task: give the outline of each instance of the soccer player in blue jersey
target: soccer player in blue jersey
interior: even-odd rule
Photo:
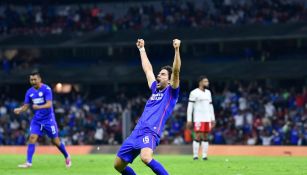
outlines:
[[[173,39],[173,45],[175,52],[173,67],[168,66],[162,67],[156,78],[155,77],[152,66],[147,56],[145,49],[145,43],[143,39],[138,39],[136,44],[140,52],[142,67],[145,73],[147,79],[148,85],[151,90],[152,94],[148,100],[144,109],[143,113],[134,129],[129,137],[125,140],[117,154],[114,164],[114,168],[123,175],[134,175],[136,174],[131,167],[127,166],[130,163],[140,154],[141,159],[155,174],[162,175],[168,175],[168,173],[162,165],[153,158],[153,152],[159,144],[160,139],[165,123],[172,112],[178,99],[179,93],[179,75],[181,64],[179,49],[181,41],[177,39]]]
[[[35,144],[39,136],[46,134],[52,139],[52,143],[58,148],[65,158],[65,163],[68,168],[71,166],[71,159],[65,148],[64,144],[60,142],[58,135],[58,129],[54,113],[52,102],[52,91],[50,87],[42,83],[41,75],[37,72],[35,72],[30,75],[30,83],[32,86],[26,93],[24,103],[21,107],[14,109],[14,113],[18,115],[23,112],[27,111],[31,107],[34,111],[34,116],[31,121],[30,128],[30,134],[27,152],[27,158],[26,163],[17,166],[23,168],[30,168],[32,165],[32,158],[35,151]]]

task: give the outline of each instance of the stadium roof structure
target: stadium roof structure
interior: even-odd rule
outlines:
[[[77,4],[84,3],[101,3],[102,1],[100,0],[85,0],[87,1],[81,0],[43,0],[45,1],[39,0],[26,0],[28,1],[22,0],[3,0],[0,2],[4,4],[21,5],[26,5],[31,4],[35,5],[46,4],[68,4],[79,3]],[[146,0],[103,0],[104,3],[105,2],[143,2]],[[160,0],[150,0],[153,1],[162,1]]]
[[[198,43],[221,42],[233,41],[264,40],[307,38],[307,23],[289,23],[287,24],[253,25],[232,26],[218,27],[213,27],[201,29],[178,29],[158,31],[151,31],[147,30],[141,31],[137,31],[127,30],[115,32],[92,32],[84,33],[76,32],[57,34],[45,34],[37,35],[39,34],[25,35],[4,35],[0,36],[0,48],[30,48],[77,47],[89,47],[114,46],[118,45],[121,46],[130,45],[135,42],[135,39],[141,37],[151,41],[152,44],[164,44],[169,43],[170,40],[174,38],[179,37],[187,43]]]

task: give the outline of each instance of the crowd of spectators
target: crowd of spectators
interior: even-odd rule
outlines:
[[[38,56],[34,53],[31,53],[31,52],[27,50],[17,49],[2,49],[4,50],[0,50],[0,58],[1,70],[7,74],[8,74],[13,70],[20,70],[30,68],[32,68],[38,65],[39,61],[39,60]]]
[[[130,29],[135,30],[149,29],[154,30],[161,30],[181,28],[203,28],[213,26],[238,25],[251,24],[264,24],[298,22],[303,22],[307,20],[307,5],[305,0],[238,0],[208,0],[204,1],[196,0],[184,0],[182,1],[170,0],[166,1],[137,2],[124,4],[123,3],[77,4],[57,5],[53,4],[33,5],[15,6],[9,4],[0,8],[0,34],[21,34],[25,35],[30,34],[57,34],[75,32],[83,32],[98,31],[111,32]]]
[[[257,144],[264,145],[307,145],[307,87],[287,88],[273,88],[269,86],[262,86],[255,82],[245,85],[239,82],[235,82],[232,86],[226,86],[222,94],[217,94],[215,97],[215,101],[217,125],[213,132],[213,143],[218,144],[244,144],[253,145]]]
[[[264,145],[307,145],[307,87],[285,88],[274,88],[269,86],[261,85],[257,82],[253,82],[245,83],[240,81],[236,81],[231,83],[226,83],[221,86],[222,88],[216,86],[212,87],[216,119],[216,126],[212,131],[209,138],[213,144],[223,144]],[[130,112],[132,118],[131,123],[133,128],[142,112],[143,108],[148,97],[138,95],[129,97],[122,93],[118,93],[108,97],[92,98],[76,94],[64,95],[55,94],[54,106],[57,120],[60,130],[59,135],[63,141],[70,145],[99,144],[120,144],[122,141],[122,119],[124,111]],[[31,110],[19,116],[13,114],[13,109],[22,103],[8,96],[9,93],[2,93],[0,100],[0,144],[9,145],[25,145],[29,134],[29,122],[31,118]],[[186,127],[186,109],[189,93],[182,91],[178,102],[173,113],[167,123],[161,139],[161,144],[186,144],[192,141],[192,133],[190,129]],[[43,136],[40,143],[45,144],[51,141]]]

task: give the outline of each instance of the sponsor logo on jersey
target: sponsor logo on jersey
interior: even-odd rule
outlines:
[[[33,104],[40,104],[44,102],[44,98],[33,98],[32,100]]]
[[[162,99],[164,94],[160,93],[156,93],[158,94],[152,94],[152,97],[151,95],[150,100],[156,100],[157,101]]]

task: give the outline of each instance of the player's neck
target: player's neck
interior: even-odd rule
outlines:
[[[160,92],[166,89],[167,87],[168,86],[161,88],[158,89],[159,93]]]
[[[198,88],[203,91],[205,91],[205,88],[200,86]]]
[[[40,88],[41,88],[41,87],[43,83],[41,83],[36,87],[34,87],[36,90]]]

